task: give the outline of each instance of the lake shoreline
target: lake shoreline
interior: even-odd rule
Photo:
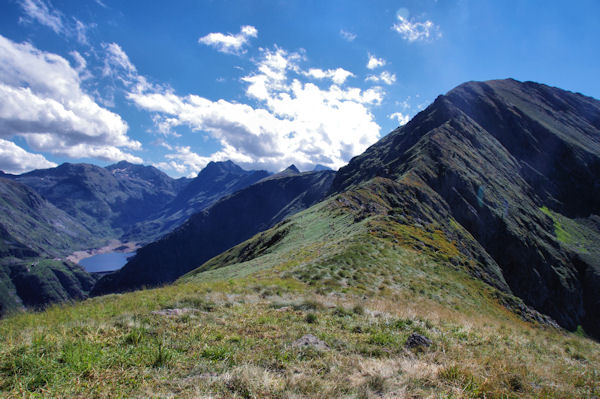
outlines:
[[[103,247],[80,251],[75,251],[65,259],[74,263],[78,263],[82,260],[96,255],[112,252],[118,252],[125,253],[134,252],[140,247],[139,243],[135,242],[126,242],[124,243],[118,240],[111,240],[107,245]]]

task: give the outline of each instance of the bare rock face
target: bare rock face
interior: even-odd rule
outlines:
[[[573,330],[580,324],[590,334],[600,338],[600,228],[598,223],[600,212],[600,100],[531,82],[508,80],[465,83],[442,96],[408,123],[392,132],[340,170],[334,180],[332,192],[342,192],[352,185],[378,178],[394,182],[389,194],[402,217],[427,223],[437,223],[446,234],[458,243],[468,243],[459,249],[479,265],[469,270],[473,275],[522,300],[524,304],[554,319],[563,327]]]
[[[409,349],[422,348],[426,348],[431,346],[432,345],[432,341],[428,338],[420,334],[416,333],[412,333],[407,339],[405,344],[405,348]]]
[[[192,313],[198,311],[197,309],[187,308],[167,308],[169,309],[164,309],[150,312],[155,315],[168,316],[180,316],[184,315],[188,313]]]
[[[304,348],[308,347],[319,350],[324,350],[328,349],[328,345],[323,341],[319,339],[315,336],[311,334],[307,334],[292,343],[292,347],[299,348]]]

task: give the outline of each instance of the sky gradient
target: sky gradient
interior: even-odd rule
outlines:
[[[400,124],[404,124],[441,94],[466,81],[506,78],[535,81],[600,98],[600,52],[598,47],[600,2],[447,0],[399,1],[167,1],[52,0],[4,0],[0,5],[0,170],[13,173],[54,166],[63,162],[89,162],[103,166],[122,160],[153,165],[173,176],[195,176],[210,160],[232,160],[245,168],[278,171],[293,163],[301,170],[311,170],[317,163],[337,169]]]

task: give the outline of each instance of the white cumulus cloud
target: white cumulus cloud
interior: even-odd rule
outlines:
[[[397,23],[393,24],[393,29],[400,34],[402,38],[410,42],[430,40],[441,36],[439,27],[429,20],[422,22],[415,22],[400,14],[397,14]]]
[[[80,73],[61,56],[39,50],[29,43],[16,43],[0,35],[0,138],[8,138],[19,135],[25,138],[32,149],[76,158],[89,157],[113,161],[124,159],[134,162],[141,162],[140,158],[122,151],[120,148],[139,149],[141,144],[127,136],[128,125],[120,116],[98,105],[81,87]],[[79,58],[77,68],[83,67]]]
[[[318,79],[324,79],[326,78],[332,80],[335,84],[340,85],[344,84],[344,83],[348,77],[353,77],[354,74],[342,68],[332,69],[325,70],[317,68],[311,68],[306,72],[304,72],[305,76],[309,76]]]
[[[383,71],[378,75],[370,75],[365,78],[366,81],[370,81],[375,83],[379,83],[380,82],[389,85],[393,84],[396,80],[396,75],[387,71]]]
[[[185,165],[187,171],[196,172],[209,162],[230,159],[246,168],[262,168],[274,171],[280,170],[292,163],[303,169],[322,164],[336,169],[345,164],[351,157],[360,153],[379,138],[380,127],[375,123],[371,108],[381,103],[384,93],[380,86],[365,90],[354,87],[343,88],[334,81],[336,75],[313,67],[313,72],[303,70],[299,65],[305,58],[297,53],[290,53],[280,48],[262,50],[262,55],[256,63],[256,70],[243,78],[248,98],[257,102],[256,106],[224,100],[213,101],[194,94],[179,96],[170,90],[154,87],[131,91],[128,96],[139,107],[160,116],[155,123],[163,129],[173,129],[179,126],[186,126],[195,131],[207,134],[221,143],[221,149],[208,156],[200,156],[187,147],[178,147],[177,151],[166,156],[172,161],[161,165],[175,169]],[[307,76],[317,75],[330,78],[334,84],[324,90],[313,83],[301,81]],[[345,80],[338,76],[338,82]]]
[[[371,70],[375,69],[379,67],[386,65],[386,60],[382,58],[378,58],[370,54],[369,55],[369,59],[367,64],[366,67]]]
[[[211,33],[198,39],[198,42],[215,48],[220,52],[230,54],[240,54],[245,52],[244,46],[246,45],[251,37],[257,37],[258,33],[257,29],[253,26],[245,25],[240,28],[240,32],[236,34]]]
[[[36,154],[28,152],[14,143],[0,138],[0,169],[6,173],[19,174],[27,172],[36,169],[49,168],[57,166],[57,164],[49,161],[40,154]]]
[[[409,116],[405,114],[403,114],[399,112],[396,112],[391,114],[388,117],[393,120],[397,120],[398,124],[401,126],[409,122]]]

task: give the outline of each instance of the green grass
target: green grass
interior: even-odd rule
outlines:
[[[578,252],[583,253],[597,252],[600,239],[600,235],[586,225],[575,219],[571,219],[552,210],[544,206],[540,210],[546,215],[552,219],[554,226],[554,233],[557,240],[564,245]]]
[[[215,258],[171,286],[119,295],[108,295],[73,304],[54,306],[41,313],[23,313],[0,321],[0,397],[89,397],[276,398],[297,397],[320,398],[432,397],[473,398],[586,398],[600,395],[600,345],[586,337],[525,322],[500,304],[497,292],[450,262],[458,256],[455,245],[433,226],[402,224],[383,212],[357,218],[355,211],[339,204],[335,198],[303,212]],[[428,336],[433,346],[416,352],[403,348],[407,338],[413,332]],[[294,346],[295,341],[308,333],[327,343],[327,349]],[[174,308],[187,310],[171,316],[155,312]],[[263,245],[277,235],[281,235],[272,247]]]
[[[8,397],[27,395],[62,397],[129,397],[133,396],[234,397],[242,392],[249,397],[281,397],[289,394],[310,397],[354,397],[403,390],[414,395],[427,396],[442,393],[456,397],[532,397],[589,397],[598,393],[599,345],[583,337],[540,328],[521,322],[500,308],[496,311],[505,317],[491,317],[474,313],[470,316],[423,298],[408,302],[386,294],[365,299],[359,295],[322,295],[306,285],[300,291],[281,289],[280,295],[261,297],[252,278],[227,284],[205,283],[185,283],[159,289],[93,299],[80,304],[56,306],[41,314],[26,313],[1,322],[0,390]],[[154,315],[151,311],[189,302],[191,298],[214,304],[210,311],[196,311],[177,316]],[[403,345],[411,332],[418,332],[432,339],[434,346],[420,353],[405,352]],[[308,332],[327,342],[329,349],[324,351],[293,348],[292,342]],[[307,323],[308,315],[315,315],[315,322]],[[362,314],[353,310],[357,305],[363,308]]]

